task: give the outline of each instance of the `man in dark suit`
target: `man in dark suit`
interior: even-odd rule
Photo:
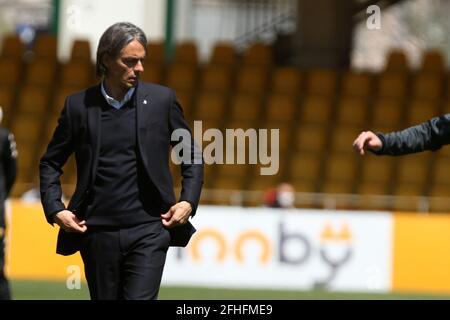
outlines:
[[[0,300],[9,300],[11,297],[8,282],[4,270],[4,264],[5,250],[4,241],[6,224],[5,221],[5,201],[8,197],[16,178],[17,165],[16,160],[17,154],[16,145],[13,134],[11,133],[5,128],[0,127]],[[3,114],[1,106],[0,109],[0,122],[1,122]]]
[[[40,162],[40,188],[42,202],[47,220],[60,226],[58,237],[57,253],[67,255],[80,251],[85,267],[85,273],[92,299],[156,299],[159,289],[168,246],[185,246],[195,230],[187,219],[194,215],[199,201],[203,179],[203,164],[193,159],[202,159],[201,152],[190,135],[189,141],[172,141],[171,136],[175,130],[190,130],[172,89],[139,81],[139,75],[144,71],[143,62],[146,55],[146,37],[142,30],[130,23],[117,23],[108,28],[100,39],[97,52],[97,74],[103,78],[101,83],[84,91],[68,96],[56,129],[45,153]],[[180,200],[176,202],[171,175],[168,167],[170,146],[178,142],[190,147],[192,161],[180,164],[183,178]],[[67,209],[61,200],[62,193],[60,182],[63,167],[71,153],[75,153],[77,172],[77,185]]]

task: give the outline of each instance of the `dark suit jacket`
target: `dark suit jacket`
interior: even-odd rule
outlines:
[[[56,129],[46,151],[40,162],[40,188],[42,205],[48,222],[53,224],[53,215],[66,208],[61,200],[62,193],[60,181],[63,166],[71,154],[75,152],[75,157],[77,169],[77,185],[67,209],[75,213],[80,219],[84,219],[86,201],[88,197],[95,177],[99,153],[99,132],[101,109],[100,105],[104,99],[101,93],[100,84],[83,91],[67,97]],[[141,159],[148,177],[157,188],[162,205],[161,213],[166,212],[176,201],[169,164],[170,147],[178,143],[171,141],[171,134],[176,129],[185,129],[190,131],[184,117],[173,90],[162,86],[143,82],[139,82],[135,93],[136,97],[137,133],[138,155]],[[191,164],[181,164],[181,172],[183,177],[181,195],[179,201],[189,201],[193,207],[192,217],[195,214],[200,196],[203,180],[203,164],[195,164],[192,160]],[[81,234],[66,233],[61,228],[58,236],[57,253],[65,255],[72,254],[79,250]],[[183,226],[169,229],[172,237],[171,246],[185,246],[196,229],[189,222]],[[191,158],[202,159],[200,150],[191,136],[191,141],[183,141],[192,147]]]

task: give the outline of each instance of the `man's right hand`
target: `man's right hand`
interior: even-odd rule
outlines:
[[[361,155],[364,155],[365,151],[365,150],[369,150],[378,151],[382,148],[382,142],[376,134],[371,131],[364,131],[357,137],[353,143],[353,147],[355,151]]]
[[[72,212],[67,210],[65,210],[58,212],[54,217],[54,222],[60,226],[64,231],[72,233],[84,233],[87,229],[86,224],[85,226],[86,221],[85,220],[81,221]]]

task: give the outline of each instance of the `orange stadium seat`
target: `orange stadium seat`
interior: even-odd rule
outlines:
[[[437,101],[423,100],[413,100],[407,109],[408,109],[407,115],[408,117],[408,126],[420,124],[421,123],[427,121],[432,118],[440,115],[439,110],[439,105]]]
[[[322,125],[301,125],[297,127],[296,140],[296,148],[298,151],[325,152],[326,150],[326,142],[327,132]]]
[[[344,74],[342,81],[342,89],[341,94],[346,97],[353,96],[361,97],[365,97],[369,96],[371,91],[373,87],[372,80],[372,76],[367,73],[360,73],[349,71]]]
[[[95,76],[94,67],[90,61],[78,60],[74,60],[76,61],[71,61],[64,65],[61,70],[61,79],[60,84],[63,86],[70,86],[77,87],[81,89],[85,88],[94,84]]]
[[[0,60],[0,74],[2,75],[0,78],[0,86],[9,86],[11,87],[18,86],[21,80],[22,72],[22,65],[21,60],[16,59],[12,59],[8,57],[5,58],[1,57]]]
[[[305,124],[319,124],[324,125],[328,124],[331,120],[332,112],[332,100],[326,97],[316,96],[308,96],[304,98],[303,103],[301,107],[301,115],[299,121]]]
[[[57,75],[56,62],[48,60],[35,59],[26,67],[27,73],[26,71],[25,85],[33,85],[47,87],[55,84]]]
[[[344,96],[339,99],[337,108],[337,112],[336,123],[340,125],[347,125],[363,127],[366,122],[368,110],[368,101],[364,98],[349,96]]]
[[[307,80],[307,90],[309,94],[321,95],[324,96],[332,96],[337,93],[338,75],[337,71],[333,70],[312,70],[308,73]]]
[[[424,52],[422,59],[421,70],[422,72],[441,73],[445,70],[445,60],[443,54],[440,50],[431,50]]]
[[[404,51],[398,50],[393,50],[389,52],[387,56],[386,61],[385,71],[406,72],[410,69],[409,64],[409,63],[405,54]]]
[[[304,88],[302,87],[301,74],[299,69],[295,67],[279,67],[273,70],[272,78],[272,82],[270,90],[272,93],[279,94],[284,94],[293,96],[300,94],[304,92]]]
[[[18,35],[16,34],[8,34],[3,37],[2,41],[2,45],[1,47],[2,49],[0,57],[4,58],[8,58],[16,60],[21,60],[25,51],[25,46]]]
[[[201,91],[205,92],[230,92],[232,89],[232,84],[233,76],[232,69],[224,65],[208,65],[205,69],[202,74]]]
[[[50,94],[49,89],[31,85],[22,88],[19,97],[17,106],[18,110],[21,114],[45,114],[49,110],[50,106]]]
[[[37,37],[33,47],[34,54],[36,59],[47,59],[56,62],[57,60],[57,40],[55,35],[49,34],[39,34]]]
[[[158,64],[163,65],[165,62],[165,54],[164,41],[154,41],[150,40],[147,45],[146,49],[147,49],[146,61],[149,63],[154,64]]]
[[[82,61],[88,63],[92,63],[93,60],[91,54],[91,49],[90,42],[87,40],[77,39],[73,41],[71,52],[70,61]]]
[[[195,42],[185,41],[187,42],[183,42],[176,45],[174,62],[178,64],[184,64],[197,66],[198,62],[198,59],[197,46]]]
[[[211,93],[207,92],[205,93],[201,93],[197,98],[196,119],[201,120],[220,120],[224,117],[225,113],[226,105],[226,95],[222,93]]]
[[[167,77],[167,85],[172,88],[176,90],[187,91],[193,93],[196,86],[197,76],[197,68],[195,65],[181,64],[174,64],[169,67]]]
[[[296,113],[296,108],[297,106],[295,98],[293,96],[278,94],[273,94],[268,97],[267,108],[267,118],[270,120],[288,123],[295,119]]]
[[[258,118],[261,113],[262,109],[262,104],[261,97],[249,94],[238,94],[232,97],[231,104],[231,118],[234,120],[253,120]]]
[[[413,81],[412,88],[413,99],[425,99],[436,100],[440,99],[443,95],[443,87],[444,79],[442,74],[425,73],[424,72],[417,74]]]
[[[394,72],[385,72],[378,75],[378,96],[384,98],[389,98],[402,99],[406,97],[407,93],[408,83],[408,79],[407,74]]]
[[[242,62],[245,66],[254,65],[252,66],[264,67],[268,68],[272,65],[273,57],[272,47],[269,45],[261,43],[254,43],[245,50],[243,55]]]
[[[235,65],[237,61],[237,55],[232,43],[224,42],[219,42],[214,45],[212,53],[208,63],[211,65],[227,65],[225,66],[231,67]]]
[[[268,80],[269,75],[266,69],[261,68],[254,66],[248,67],[243,67],[238,70],[236,82],[237,82],[236,91],[244,93],[262,94],[267,90]]]

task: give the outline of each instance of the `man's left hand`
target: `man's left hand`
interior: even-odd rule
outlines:
[[[182,201],[177,203],[170,208],[169,211],[164,214],[161,214],[162,222],[165,227],[170,228],[178,226],[187,223],[189,217],[192,211],[192,207],[190,203],[186,201]]]

